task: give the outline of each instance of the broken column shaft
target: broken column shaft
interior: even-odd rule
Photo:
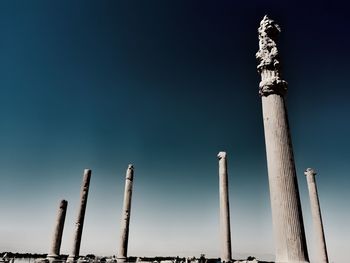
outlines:
[[[319,201],[318,194],[315,177],[316,173],[312,168],[307,168],[304,174],[306,175],[309,193],[310,201],[310,205],[312,214],[312,218],[314,227],[315,239],[316,249],[318,261],[316,262],[323,263],[328,263],[328,258],[324,232],[320,206]]]
[[[48,259],[52,259],[54,260],[59,258],[61,245],[62,237],[64,226],[68,202],[65,200],[61,200],[60,202],[54,230],[53,235],[50,252],[47,257]]]
[[[120,240],[117,261],[120,262],[126,262],[127,258],[129,232],[130,213],[131,211],[132,188],[133,184],[134,169],[133,165],[129,164],[129,165],[126,172],[126,180],[125,185],[124,200],[122,213],[120,233]]]
[[[219,152],[217,156],[219,160],[219,184],[220,206],[220,225],[221,247],[221,262],[232,262],[231,247],[231,241],[230,220],[229,199],[228,184],[228,180],[226,152]]]
[[[89,169],[85,169],[84,172],[83,180],[81,190],[80,200],[80,204],[79,208],[78,215],[75,225],[75,229],[73,243],[73,247],[72,252],[69,256],[67,260],[68,262],[72,262],[76,261],[79,257],[81,241],[85,214],[87,203],[88,194],[91,175],[91,170]]]

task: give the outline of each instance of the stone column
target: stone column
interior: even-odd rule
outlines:
[[[129,164],[129,165],[126,172],[126,180],[125,185],[124,200],[122,213],[120,233],[120,238],[119,249],[117,258],[117,262],[126,262],[127,258],[128,243],[129,231],[129,225],[130,219],[131,205],[132,191],[133,181],[134,169],[133,165]]]
[[[65,200],[61,200],[59,206],[58,212],[55,224],[51,246],[50,252],[47,257],[50,261],[54,261],[57,259],[59,259],[62,237],[64,226],[65,219],[66,215],[67,207],[68,202]]]
[[[221,246],[221,262],[232,262],[231,247],[231,239],[230,222],[229,199],[228,184],[227,161],[227,156],[226,152],[219,152],[217,156],[219,160],[219,184],[220,206],[220,224]]]
[[[287,84],[281,77],[279,55],[276,43],[280,30],[279,26],[272,20],[265,16],[261,22],[258,30],[259,34],[259,50],[256,55],[259,62],[258,69],[262,79],[259,85],[259,92],[262,99],[262,105],[265,139],[269,182],[276,255],[276,262],[281,263],[294,263],[309,262],[300,200],[292,146],[287,113],[284,99],[287,89]]]
[[[67,260],[69,262],[75,262],[79,257],[81,240],[86,209],[88,194],[91,175],[91,170],[89,169],[85,169],[84,172],[82,187],[81,186],[80,204],[79,208],[78,215],[75,225],[75,229],[74,236],[72,253],[69,256]]]
[[[306,175],[309,193],[312,216],[314,227],[315,238],[316,248],[316,252],[318,256],[318,261],[316,262],[323,263],[329,263],[328,258],[326,245],[323,226],[320,207],[319,202],[318,193],[315,178],[316,173],[312,168],[307,168],[304,174]]]

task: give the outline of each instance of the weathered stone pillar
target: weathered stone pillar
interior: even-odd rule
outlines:
[[[75,225],[75,230],[74,234],[73,247],[72,251],[67,260],[69,262],[75,262],[79,257],[81,241],[82,234],[84,221],[87,202],[89,187],[91,175],[91,170],[89,169],[85,169],[84,172],[82,187],[81,186],[80,204],[79,208],[78,215]]]
[[[301,207],[291,139],[286,108],[284,99],[287,89],[287,84],[281,77],[279,55],[276,43],[280,30],[279,26],[272,20],[265,16],[261,22],[258,30],[259,34],[259,50],[256,55],[259,62],[258,69],[262,79],[259,85],[259,92],[262,99],[262,104],[265,138],[270,194],[276,254],[276,262],[281,263],[294,263],[309,262]]]
[[[117,258],[117,262],[126,262],[127,258],[128,243],[129,231],[129,225],[130,219],[131,205],[132,191],[133,181],[134,169],[133,165],[129,164],[129,165],[126,172],[126,180],[125,185],[124,200],[122,213],[120,233],[120,238],[119,249]]]
[[[230,222],[229,199],[228,184],[227,161],[227,156],[226,152],[219,152],[217,156],[219,160],[219,184],[220,206],[220,224],[221,246],[221,262],[232,262],[231,247],[231,239]]]
[[[314,228],[316,248],[316,252],[318,256],[317,262],[322,263],[329,263],[328,258],[326,245],[323,226],[320,207],[319,202],[318,194],[315,177],[316,173],[312,168],[307,168],[304,174],[306,175],[309,193],[310,201],[310,205],[311,209]]]
[[[65,219],[66,215],[67,207],[68,202],[65,200],[61,200],[59,206],[58,213],[56,219],[51,246],[50,252],[47,257],[50,261],[54,261],[58,259],[59,259],[62,237],[64,226]]]

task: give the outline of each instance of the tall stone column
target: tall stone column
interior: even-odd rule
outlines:
[[[91,175],[91,170],[89,169],[85,169],[84,172],[83,180],[81,190],[80,200],[80,204],[78,212],[78,216],[75,225],[75,229],[73,243],[73,247],[72,251],[67,260],[69,262],[75,262],[79,257],[81,241],[82,234],[84,221],[88,195],[90,181]]]
[[[306,175],[309,193],[311,208],[315,236],[316,252],[318,256],[318,261],[316,262],[323,263],[329,263],[328,258],[326,245],[323,226],[320,207],[319,202],[318,194],[315,177],[316,173],[312,168],[307,168],[304,174]]]
[[[129,165],[126,172],[126,180],[125,185],[124,200],[122,214],[121,222],[120,235],[120,240],[118,254],[117,258],[117,262],[126,262],[127,258],[128,243],[129,231],[129,226],[130,218],[131,206],[132,190],[134,173],[134,169],[133,165],[129,164]]]
[[[61,200],[59,204],[58,214],[57,214],[53,236],[51,245],[50,252],[47,257],[49,260],[51,262],[56,260],[59,259],[61,243],[65,220],[68,202],[65,200]]]
[[[257,67],[262,79],[259,85],[259,92],[262,99],[262,105],[265,139],[269,182],[276,255],[276,262],[281,263],[294,263],[309,262],[300,200],[292,146],[287,113],[284,99],[287,89],[287,84],[281,77],[279,54],[276,43],[281,28],[272,20],[265,16],[261,22],[258,30],[259,34],[259,50],[256,55],[259,62]]]
[[[227,156],[226,152],[219,152],[217,156],[219,160],[219,184],[220,206],[220,224],[221,246],[221,262],[232,262],[231,247],[231,239],[230,222],[229,199],[228,184],[227,161]]]

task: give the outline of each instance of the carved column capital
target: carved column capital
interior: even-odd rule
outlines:
[[[311,176],[309,175],[314,176],[317,174],[314,169],[310,168],[307,168],[304,173],[306,177],[307,176]]]
[[[219,160],[224,159],[226,159],[227,153],[222,151],[220,152],[219,152],[217,156]]]
[[[261,75],[261,81],[259,85],[259,92],[260,96],[267,96],[271,94],[277,94],[282,96],[286,94],[287,88],[287,82],[281,78],[281,69],[279,57],[279,53],[276,42],[279,34],[281,31],[279,25],[265,15],[260,23],[260,27],[258,28],[259,38],[259,49],[256,55],[258,62],[257,70]]]

